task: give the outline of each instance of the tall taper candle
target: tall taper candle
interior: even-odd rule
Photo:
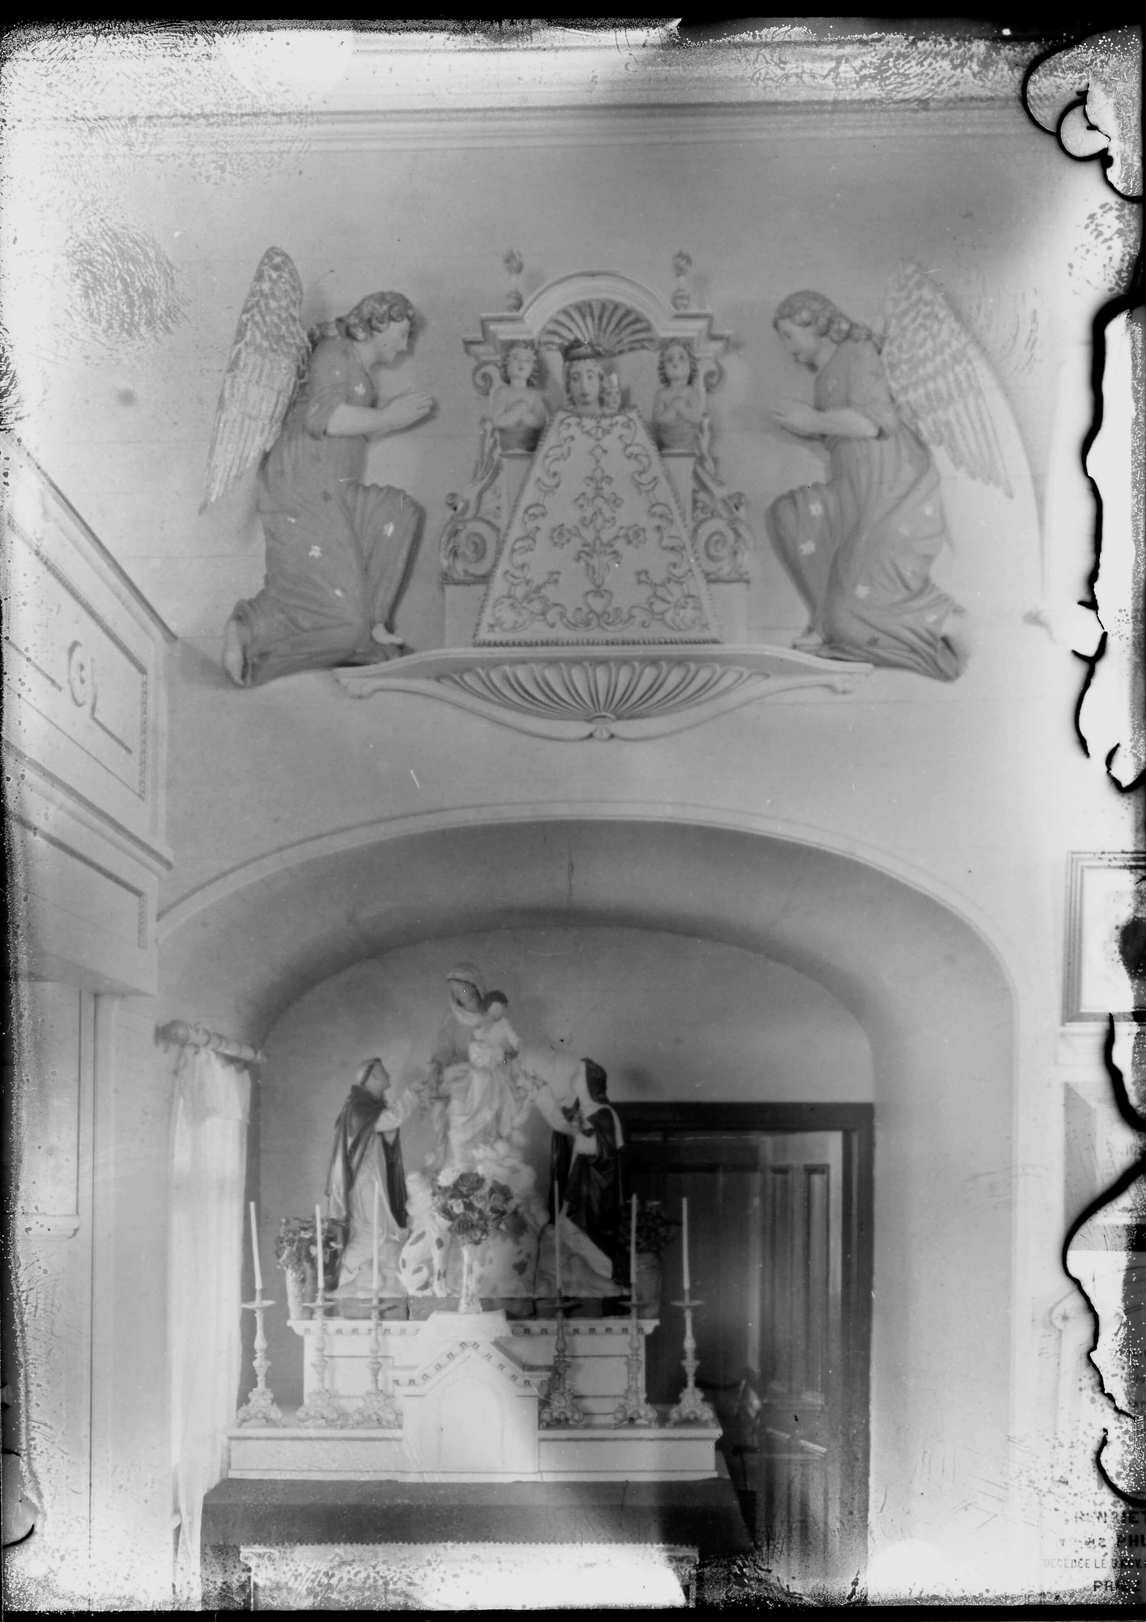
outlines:
[[[375,1182],[373,1191],[372,1276],[372,1298],[377,1298],[379,1285],[379,1263],[380,1189],[379,1184]]]
[[[634,1300],[636,1296],[637,1278],[637,1197],[634,1193],[631,1202],[630,1266],[630,1292]]]
[[[559,1183],[555,1178],[554,1183],[555,1215],[554,1214],[556,1293],[559,1304],[562,1296],[562,1279],[561,1256],[560,1221],[561,1204]]]
[[[252,1200],[249,1205],[249,1209],[251,1233],[251,1241],[256,1295],[261,1295],[263,1284],[259,1251],[255,1204]]]
[[[317,1283],[318,1295],[321,1300],[324,1293],[323,1231],[322,1226],[321,1208],[317,1203],[315,1208],[316,1218],[316,1243]]]
[[[690,1299],[689,1241],[688,1216],[688,1202],[687,1197],[682,1197],[682,1267],[684,1296],[686,1300]]]

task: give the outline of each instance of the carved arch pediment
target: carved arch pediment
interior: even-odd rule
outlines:
[[[532,343],[541,351],[556,351],[577,337],[591,338],[609,355],[656,349],[662,342],[675,337],[687,342],[697,358],[709,393],[723,378],[718,358],[727,350],[731,335],[716,328],[711,311],[678,310],[645,285],[615,272],[583,271],[556,279],[535,292],[519,311],[480,316],[481,337],[463,339],[463,346],[474,363],[473,380],[478,393],[487,395],[498,378],[501,355],[512,342]]]

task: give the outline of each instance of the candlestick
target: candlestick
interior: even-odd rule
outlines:
[[[347,1423],[344,1413],[335,1401],[328,1387],[326,1344],[327,1321],[325,1315],[325,1297],[321,1287],[315,1305],[315,1317],[309,1326],[309,1337],[313,1343],[312,1368],[314,1372],[314,1390],[296,1413],[296,1423],[303,1426],[338,1426]]]
[[[372,1268],[372,1299],[377,1300],[379,1286],[379,1223],[380,1189],[379,1184],[375,1181],[373,1195],[373,1247]],[[688,1293],[686,1280],[686,1294]]]
[[[316,1251],[317,1273],[317,1293],[320,1303],[323,1299],[325,1294],[322,1218],[320,1207],[317,1203],[315,1207],[316,1221]]]
[[[383,1356],[380,1342],[379,1301],[376,1293],[371,1306],[371,1352],[368,1361],[371,1380],[371,1391],[341,1421],[348,1426],[363,1426],[369,1428],[398,1429],[402,1428],[402,1413],[393,1395],[388,1375],[383,1370],[389,1360]]]
[[[693,1329],[693,1310],[704,1303],[692,1300],[686,1290],[685,1299],[672,1304],[683,1309],[685,1322],[683,1366],[686,1374],[686,1381],[680,1397],[668,1414],[669,1424],[695,1423],[710,1426],[718,1426],[719,1422],[715,1412],[696,1386],[695,1377],[699,1364],[696,1355],[696,1344]]]
[[[264,1322],[265,1308],[276,1303],[263,1298],[260,1278],[257,1283],[255,1301],[242,1304],[244,1310],[255,1311],[254,1366],[257,1384],[249,1394],[247,1402],[239,1409],[236,1418],[237,1425],[281,1425],[283,1421],[281,1412],[265,1380],[271,1363],[266,1354],[267,1345]],[[254,1207],[252,1203],[251,1210],[253,1223]]]
[[[252,1200],[249,1205],[249,1210],[251,1233],[251,1240],[256,1297],[262,1295],[263,1283],[258,1243],[258,1235],[255,1204]]]
[[[570,1381],[570,1360],[567,1349],[566,1328],[562,1297],[559,1290],[558,1294],[553,1365],[539,1409],[539,1423],[547,1428],[577,1426],[586,1423],[586,1415],[582,1404],[573,1394]]]
[[[655,1426],[658,1422],[657,1410],[645,1399],[645,1365],[643,1332],[638,1317],[635,1290],[630,1293],[629,1348],[626,1360],[627,1377],[625,1395],[613,1411],[613,1423],[617,1426],[628,1424],[643,1426]]]
[[[686,1196],[682,1200],[682,1258],[683,1292],[686,1299],[690,1296],[689,1236],[688,1221],[688,1200]]]
[[[634,1193],[631,1202],[630,1264],[630,1293],[634,1303],[636,1298],[637,1278],[637,1252],[636,1248],[637,1218],[637,1197]]]
[[[555,1179],[554,1185],[555,1197],[555,1214],[554,1218],[555,1248],[556,1292],[559,1307],[563,1297],[562,1278],[560,1224],[561,1206],[559,1182]]]

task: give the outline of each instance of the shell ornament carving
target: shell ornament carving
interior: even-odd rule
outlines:
[[[556,661],[488,665],[442,676],[439,681],[473,697],[525,715],[585,724],[585,735],[604,740],[612,738],[619,723],[652,721],[727,695],[749,679],[748,671],[695,660],[567,659]]]
[[[562,348],[573,342],[589,343],[608,356],[616,356],[633,351],[656,348],[657,338],[647,319],[631,307],[618,301],[605,299],[586,299],[570,305],[561,310],[547,322],[539,338],[542,348]]]

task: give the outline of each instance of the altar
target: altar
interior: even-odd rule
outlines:
[[[268,1373],[266,1312],[283,1309],[264,1293],[255,1206],[251,1206],[255,1381],[227,1436],[227,1479],[205,1496],[201,1543],[205,1602],[212,1608],[449,1609],[581,1604],[686,1604],[702,1550],[735,1551],[745,1538],[738,1502],[716,1451],[722,1427],[697,1386],[689,1274],[687,1202],[681,1207],[684,1327],[681,1392],[676,1403],[655,1405],[646,1398],[646,1342],[659,1329],[659,1295],[642,1263],[674,1226],[657,1204],[624,1197],[624,1125],[608,1100],[606,1071],[592,1059],[564,1060],[546,1079],[542,1059],[509,1022],[507,993],[486,990],[480,970],[467,962],[448,971],[446,1007],[434,1052],[400,1093],[380,1058],[365,1061],[336,1120],[324,1199],[310,1219],[284,1219],[275,1252],[284,1273],[286,1316],[302,1368],[302,1401],[279,1406]],[[525,1156],[525,1125],[535,1111],[552,1127],[548,1176]],[[427,1119],[432,1148],[407,1178],[401,1131],[415,1115]]]
[[[559,1325],[555,1319],[508,1320],[502,1311],[473,1314],[437,1313],[422,1321],[377,1323],[377,1340],[385,1370],[381,1389],[392,1398],[391,1424],[377,1424],[362,1406],[371,1394],[374,1325],[365,1319],[308,1319],[291,1323],[307,1348],[304,1405],[273,1424],[244,1423],[229,1433],[231,1479],[448,1481],[467,1482],[630,1480],[712,1480],[717,1474],[718,1423],[674,1422],[670,1411],[643,1405],[645,1339],[657,1326],[656,1320],[600,1319]],[[554,1415],[545,1404],[553,1379],[559,1334],[565,1340],[567,1406]],[[331,1398],[325,1423],[315,1423],[319,1395]]]

